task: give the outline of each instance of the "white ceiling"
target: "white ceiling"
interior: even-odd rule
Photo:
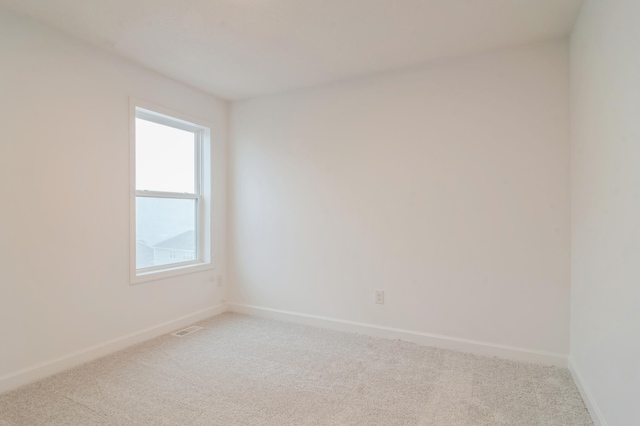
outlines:
[[[559,37],[568,36],[583,0],[0,0],[0,5],[24,14],[208,92],[229,99],[239,99],[325,83],[415,65],[442,58]]]

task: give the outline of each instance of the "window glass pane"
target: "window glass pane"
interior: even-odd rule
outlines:
[[[135,130],[136,134],[135,146],[136,154],[136,190],[195,193],[195,134],[190,132],[138,118],[136,118]]]
[[[190,199],[145,197],[137,196],[136,201],[136,267],[141,268],[189,261],[197,258],[196,225],[197,200]]]

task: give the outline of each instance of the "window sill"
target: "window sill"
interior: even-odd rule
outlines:
[[[214,270],[212,263],[201,263],[199,264],[194,264],[164,269],[160,271],[156,271],[138,274],[133,275],[130,280],[130,286],[152,281],[157,281],[169,278],[175,277],[206,271]]]

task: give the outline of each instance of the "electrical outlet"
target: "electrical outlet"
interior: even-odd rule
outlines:
[[[221,275],[219,275],[216,277],[217,287],[222,287],[223,285],[223,280]]]
[[[380,290],[376,290],[375,293],[375,303],[378,304],[384,304],[384,291]]]

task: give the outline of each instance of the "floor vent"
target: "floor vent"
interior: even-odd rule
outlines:
[[[190,334],[203,328],[204,327],[195,326],[191,326],[185,329],[172,333],[173,336],[182,337],[186,335]]]

